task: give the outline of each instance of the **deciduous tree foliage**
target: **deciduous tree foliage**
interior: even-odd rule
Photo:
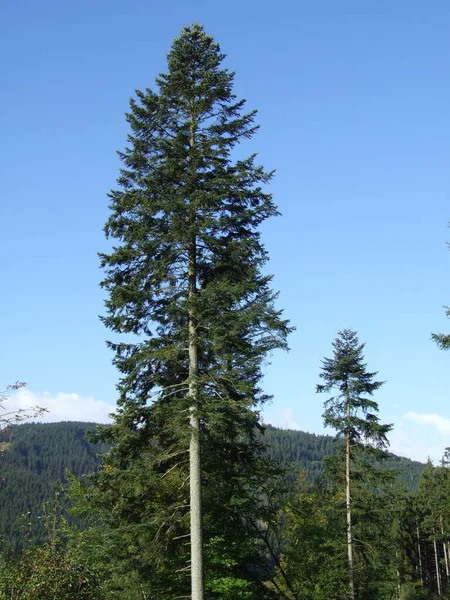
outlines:
[[[236,580],[242,598],[253,597],[258,580],[259,544],[249,544],[246,526],[266,510],[263,500],[269,467],[262,454],[258,408],[267,398],[260,387],[262,362],[273,349],[285,348],[289,326],[274,305],[276,296],[270,287],[271,276],[261,272],[268,258],[260,239],[259,225],[278,212],[264,186],[273,176],[255,163],[255,155],[237,160],[234,155],[235,146],[256,133],[255,111],[244,113],[245,100],[238,100],[232,91],[234,74],[222,66],[225,57],[216,43],[198,24],[184,28],[168,53],[168,71],[156,78],[156,90],[137,91],[130,102],[128,147],[119,154],[123,164],[116,191],[111,192],[110,216],[104,231],[116,244],[110,253],[100,255],[105,278],[102,284],[107,293],[105,324],[121,340],[109,343],[115,354],[114,362],[120,372],[118,409],[114,426],[103,434],[114,443],[98,488],[118,523],[130,525],[137,555],[151,566],[152,598],[185,592],[186,571],[192,571],[192,599],[204,597],[202,551],[205,547],[208,563],[206,587],[212,593],[212,581],[220,578],[220,554],[228,562],[231,545],[235,554],[227,569],[227,588]],[[185,552],[190,535],[191,556]],[[127,341],[121,335],[132,334]]]
[[[61,514],[61,506],[57,496],[52,505],[44,503],[40,518],[43,522],[46,532],[46,541],[38,546],[30,545],[30,539],[20,553],[0,553],[0,600],[41,600],[45,599],[60,600],[74,599],[83,600],[104,600],[101,591],[102,568],[91,561],[90,553],[86,551],[86,545],[82,535],[74,528],[69,527],[67,522]]]
[[[40,416],[49,411],[44,407],[35,406],[11,411],[5,403],[7,402],[11,394],[25,387],[27,383],[18,381],[14,384],[8,385],[5,390],[0,391],[0,407],[4,412],[0,412],[0,432],[1,432],[15,424],[21,423],[22,421]],[[7,446],[4,441],[0,445],[0,452],[6,449]]]

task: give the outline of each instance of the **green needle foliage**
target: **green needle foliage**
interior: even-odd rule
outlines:
[[[126,150],[119,154],[123,164],[118,181],[118,189],[111,192],[110,216],[105,227],[107,237],[117,242],[110,253],[100,255],[106,276],[102,284],[108,294],[104,323],[120,340],[108,343],[115,353],[114,363],[120,372],[118,409],[113,427],[101,434],[114,444],[92,494],[110,525],[122,529],[123,556],[149,583],[152,598],[185,594],[190,565],[189,548],[189,480],[194,476],[189,467],[189,444],[200,445],[203,522],[205,527],[206,587],[211,597],[227,598],[224,586],[233,594],[233,579],[240,598],[265,597],[257,582],[263,553],[259,543],[249,544],[255,522],[263,522],[264,512],[269,510],[266,489],[273,470],[263,455],[258,409],[267,399],[260,386],[262,364],[270,351],[287,348],[288,323],[274,305],[276,295],[270,288],[271,276],[261,272],[268,258],[260,239],[259,225],[266,219],[278,214],[270,194],[263,189],[273,176],[255,163],[255,155],[241,159],[234,158],[235,145],[255,135],[255,111],[244,113],[245,100],[238,100],[232,91],[234,74],[222,66],[225,56],[199,24],[184,28],[168,55],[168,71],[156,79],[156,90],[137,91],[126,117],[131,129]],[[126,342],[121,335],[132,334]]]
[[[447,350],[450,349],[450,334],[438,333],[434,333],[430,336],[432,340],[437,343],[438,347],[443,350]],[[450,318],[450,307],[446,306],[445,311],[447,318]],[[450,247],[450,243],[447,243],[447,246]],[[450,227],[450,222],[449,225]]]
[[[443,350],[448,350],[450,347],[450,334],[436,333],[438,334],[433,334],[431,335],[431,339],[436,342],[439,348]],[[450,318],[450,310],[447,306],[446,309],[446,316]]]
[[[339,332],[337,337],[333,343],[334,353],[333,358],[325,358],[322,362],[323,366],[320,376],[326,383],[317,385],[317,393],[328,393],[335,389],[339,394],[325,401],[324,424],[336,430],[339,437],[344,438],[349,437],[353,449],[363,446],[369,450],[376,448],[382,450],[388,446],[387,433],[392,429],[392,425],[381,425],[377,416],[378,405],[371,397],[385,382],[375,381],[376,372],[368,372],[364,359],[363,351],[365,344],[359,342],[356,332],[346,329]]]
[[[293,487],[292,499],[284,506],[285,532],[285,541],[281,564],[277,578],[277,583],[285,598],[292,600],[322,600],[326,598],[347,599],[348,589],[346,566],[345,529],[345,513],[337,509],[339,500],[336,490],[320,481],[310,484],[305,482],[304,472]]]
[[[374,493],[379,490],[381,483],[387,479],[387,473],[377,470],[373,465],[373,460],[387,457],[385,450],[388,444],[387,433],[392,429],[392,425],[380,424],[378,416],[378,404],[371,398],[375,391],[379,389],[383,383],[375,380],[377,372],[368,372],[363,353],[364,345],[359,342],[356,332],[346,329],[339,332],[333,344],[334,351],[333,358],[325,358],[320,376],[325,383],[317,386],[317,392],[322,393],[338,392],[325,402],[324,423],[337,431],[338,438],[342,439],[342,462],[329,466],[329,474],[334,469],[334,478],[342,481],[342,488],[345,492],[345,506],[347,517],[347,543],[349,586],[349,598],[370,598],[367,588],[364,593],[364,576],[372,562],[368,560],[363,537],[372,537],[364,526],[364,517],[373,520],[378,513],[379,501]],[[362,534],[358,539],[355,535],[358,531]],[[355,555],[355,550],[359,545],[359,552]]]

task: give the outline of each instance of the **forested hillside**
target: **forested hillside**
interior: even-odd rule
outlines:
[[[104,443],[92,444],[87,438],[86,433],[95,431],[96,425],[92,423],[71,422],[46,424],[24,424],[15,426],[2,436],[3,441],[9,441],[9,447],[1,457],[0,520],[0,532],[10,547],[22,547],[24,535],[30,536],[32,542],[42,541],[43,533],[42,520],[38,519],[43,501],[52,501],[59,482],[64,483],[67,471],[79,476],[96,471],[98,464],[98,456],[105,452],[108,446]],[[336,453],[336,443],[333,437],[291,430],[280,429],[269,426],[265,434],[269,456],[285,467],[292,467],[291,479],[301,471],[305,472],[307,481],[313,481],[321,472],[321,463],[324,457]],[[389,466],[398,470],[407,489],[416,489],[424,464],[393,456],[389,460]],[[32,527],[25,527],[25,522],[29,522]]]
[[[334,455],[337,451],[337,442],[334,437],[327,435],[320,435],[294,430],[276,428],[269,425],[265,433],[269,455],[284,467],[288,468],[294,466],[294,474],[304,469],[307,482],[313,482],[322,471],[322,462],[325,456]],[[383,468],[397,470],[406,489],[412,491],[418,488],[420,476],[426,466],[422,463],[391,454],[383,463]]]
[[[98,455],[105,451],[106,445],[101,443],[94,445],[87,440],[86,432],[95,430],[95,423],[67,422],[43,424],[31,423],[17,425],[2,433],[2,441],[9,444],[0,459],[0,532],[9,546],[16,547],[21,546],[26,535],[33,542],[42,541],[43,533],[42,519],[38,518],[42,510],[42,503],[53,499],[59,487],[58,482],[64,483],[68,471],[78,476],[95,471],[98,464]]]

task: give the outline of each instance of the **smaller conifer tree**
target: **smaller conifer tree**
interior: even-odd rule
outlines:
[[[347,525],[347,541],[350,595],[351,600],[355,599],[354,566],[354,540],[352,522],[353,503],[352,498],[352,484],[355,473],[362,474],[358,467],[366,454],[379,458],[386,454],[385,450],[388,445],[387,433],[392,429],[391,425],[379,423],[378,404],[370,397],[385,383],[375,380],[377,372],[368,372],[363,353],[365,344],[359,342],[356,332],[349,329],[338,331],[338,336],[333,343],[334,353],[332,358],[324,358],[320,376],[324,383],[317,385],[317,393],[329,393],[336,390],[337,394],[325,401],[324,423],[337,431],[338,437],[343,439],[343,446],[345,457],[345,478]],[[370,467],[366,462],[365,467]]]

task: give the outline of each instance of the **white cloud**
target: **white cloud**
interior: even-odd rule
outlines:
[[[391,453],[425,463],[430,458],[435,464],[439,464],[446,447],[450,446],[450,419],[438,414],[428,414],[409,411],[394,423],[393,431],[388,436],[390,443],[389,449]],[[293,429],[314,432],[319,434],[334,435],[334,431],[330,429],[322,430],[316,421],[315,423],[299,421],[295,411],[289,407],[284,407],[276,411],[270,407],[264,414],[265,421],[283,429]]]
[[[296,421],[294,413],[292,409],[284,407],[281,412],[274,415],[272,410],[270,415],[267,415],[267,422],[276,427],[284,429],[298,430],[302,429],[297,421]]]
[[[413,412],[407,412],[404,417],[404,419],[410,420],[415,422],[426,426],[429,425],[434,426],[438,432],[444,435],[450,435],[450,419],[437,414],[425,414]]]
[[[446,447],[450,446],[450,419],[437,414],[420,413],[409,411],[395,424],[393,432],[389,436],[391,444],[390,449],[393,453],[423,462],[430,458],[436,465],[440,460]]]
[[[11,412],[21,410],[28,410],[37,406],[48,410],[41,416],[30,420],[42,422],[77,421],[103,423],[108,423],[112,421],[108,414],[113,412],[115,407],[108,403],[89,396],[81,396],[75,393],[68,393],[60,392],[55,394],[51,394],[47,392],[36,392],[23,388],[10,396],[3,404],[4,412]]]

